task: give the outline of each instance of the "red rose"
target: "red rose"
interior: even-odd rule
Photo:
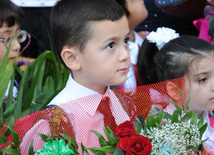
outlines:
[[[136,133],[135,127],[132,121],[125,121],[125,122],[119,125],[116,129],[116,136],[117,134],[118,138],[122,138],[128,136],[126,137],[130,137],[137,134]]]
[[[152,147],[150,140],[148,138],[141,135],[135,135],[131,137],[125,137],[121,139],[120,140],[118,145],[116,146],[118,147],[122,150],[125,151],[126,155],[147,155],[150,151],[151,153]]]
[[[201,155],[213,155],[208,151],[204,150]]]

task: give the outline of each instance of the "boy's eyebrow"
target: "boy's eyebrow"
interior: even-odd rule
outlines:
[[[106,38],[104,42],[108,42],[110,40],[114,40],[119,38],[120,37],[111,36],[113,37]],[[127,37],[132,33],[130,31],[124,36]]]
[[[193,77],[198,77],[196,76],[204,75],[209,73],[209,71],[205,71],[207,72],[196,73]]]
[[[132,33],[131,32],[130,30],[126,36],[128,36]]]

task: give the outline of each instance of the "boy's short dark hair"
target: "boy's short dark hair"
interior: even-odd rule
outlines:
[[[130,15],[130,13],[127,8],[126,4],[126,0],[116,0],[123,8],[127,17],[131,16]]]
[[[114,0],[59,0],[56,4],[51,11],[51,25],[53,41],[55,48],[55,52],[60,58],[63,64],[64,64],[62,60],[60,55],[63,47],[66,45],[79,48],[81,50],[83,50],[87,41],[91,38],[91,23],[95,21],[109,20],[114,21],[119,19],[125,15],[123,8]]]
[[[9,0],[1,0],[0,9],[0,26],[1,28],[4,22],[8,25],[8,27],[14,26],[16,24],[20,25],[23,19],[24,15],[23,11],[21,7],[19,7]]]

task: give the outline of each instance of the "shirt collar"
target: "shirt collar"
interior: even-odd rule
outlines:
[[[129,42],[130,57],[131,63],[131,64],[136,65],[137,63],[137,59],[139,48],[143,42],[143,39],[135,32],[134,31],[135,42]]]
[[[74,80],[70,74],[67,84],[68,85],[70,85],[66,88],[70,89],[70,94],[72,94],[74,100],[76,100],[73,102],[76,102],[88,113],[92,116],[94,115],[97,109],[102,98],[108,96],[108,97],[112,96],[110,94],[112,93],[99,93],[95,91],[81,85]],[[109,86],[108,85],[106,92],[111,91]],[[72,89],[71,87],[72,85]],[[73,89],[74,88],[76,89]]]

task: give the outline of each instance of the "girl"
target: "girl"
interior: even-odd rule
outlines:
[[[204,134],[202,138],[205,139],[211,137],[212,133],[214,137],[214,129],[213,127],[214,121],[211,114],[214,109],[214,48],[211,44],[204,40],[191,36],[183,36],[179,37],[175,32],[165,33],[167,32],[165,28],[161,28],[156,33],[152,32],[148,35],[146,39],[142,45],[138,57],[138,61],[137,65],[139,74],[139,76],[144,84],[150,84],[163,81],[183,77],[183,75],[186,79],[186,87],[187,97],[190,98],[189,109],[194,112],[194,111],[198,111],[199,117],[203,115],[204,117],[204,122],[208,122],[208,127]],[[214,146],[214,143],[211,138],[207,140],[205,146]],[[173,39],[169,41],[171,36]],[[171,95],[172,99],[174,99]]]

